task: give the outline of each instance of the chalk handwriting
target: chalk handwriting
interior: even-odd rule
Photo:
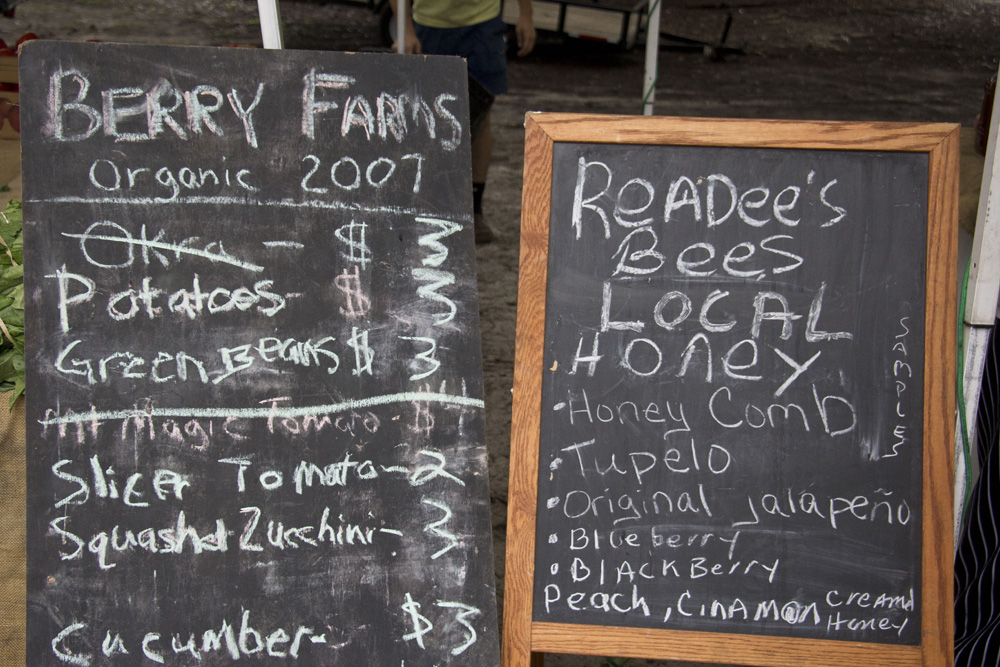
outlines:
[[[119,268],[132,266],[135,260],[135,248],[140,248],[142,263],[149,266],[153,257],[164,267],[170,266],[168,254],[172,254],[175,261],[179,261],[182,256],[200,257],[214,263],[227,264],[253,272],[260,272],[264,268],[254,264],[240,260],[230,255],[224,249],[220,241],[209,242],[204,248],[190,247],[198,241],[198,237],[189,237],[178,243],[171,243],[162,241],[166,231],[160,229],[152,239],[148,238],[146,226],[142,224],[138,240],[123,226],[111,221],[99,221],[91,224],[83,234],[63,233],[66,237],[79,239],[81,253],[90,265],[100,268]],[[96,259],[90,251],[91,242],[103,242],[123,246],[124,253],[114,264]]]
[[[80,141],[90,138],[103,128],[104,135],[125,142],[150,141],[169,131],[173,137],[186,141],[206,129],[217,136],[225,133],[212,114],[223,108],[222,99],[228,100],[231,113],[237,118],[247,143],[252,147],[257,147],[255,122],[253,114],[263,95],[264,83],[259,83],[251,95],[233,88],[225,95],[219,88],[204,84],[187,91],[179,91],[167,80],[161,79],[146,87],[130,86],[101,90],[98,96],[90,95],[90,80],[80,69],[59,69],[49,76],[47,119],[43,131],[57,141]],[[182,107],[186,109],[187,123],[179,122],[174,115]]]
[[[145,409],[127,409],[100,411],[80,414],[65,414],[41,420],[41,425],[55,425],[94,421],[123,420],[135,417],[145,420],[156,417],[195,417],[248,419],[253,418],[279,419],[304,417],[366,409],[377,406],[418,401],[451,404],[484,409],[484,400],[471,397],[431,392],[401,392],[343,401],[336,403],[299,406],[279,407],[276,401],[266,401],[272,406],[235,408],[217,407],[197,407],[175,408],[151,406]]]
[[[199,661],[218,655],[236,661],[243,657],[266,654],[271,657],[296,659],[310,655],[307,646],[328,644],[326,635],[317,633],[313,628],[303,625],[288,628],[278,627],[269,631],[251,623],[251,610],[243,610],[240,623],[234,625],[224,618],[216,628],[206,629],[200,632],[176,633],[168,636],[155,631],[149,631],[141,634],[142,639],[134,644],[128,643],[117,630],[107,629],[102,642],[100,630],[94,629],[88,623],[74,622],[62,629],[51,641],[52,654],[63,663],[87,667],[94,664],[95,655],[78,651],[76,645],[100,645],[102,654],[106,659],[116,655],[142,654],[149,661],[163,665],[170,656],[182,656]]]
[[[912,573],[889,582],[875,570],[886,565],[889,551],[918,531],[920,507],[902,481],[868,472],[873,462],[900,455],[912,441],[909,396],[915,377],[910,320],[897,314],[891,335],[885,334],[884,313],[860,309],[855,292],[885,292],[891,318],[893,285],[880,283],[883,258],[857,261],[854,244],[865,198],[851,199],[859,177],[840,163],[796,171],[763,158],[751,168],[722,163],[713,149],[700,157],[671,147],[647,161],[634,146],[615,148],[563,146],[553,160],[565,173],[553,174],[553,207],[550,233],[535,565],[535,620],[629,627],[654,627],[888,642],[915,635]],[[883,369],[873,371],[854,361],[859,349],[885,344]],[[851,581],[851,591],[826,591],[825,584]],[[828,571],[834,562],[852,574],[837,579]],[[858,562],[841,563],[848,543]],[[794,580],[795,598],[777,593]],[[893,400],[882,399],[885,377]],[[853,275],[841,275],[840,255]],[[853,276],[854,265],[873,275]],[[824,583],[811,586],[814,572]]]

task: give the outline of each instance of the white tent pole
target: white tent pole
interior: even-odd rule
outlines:
[[[396,21],[396,35],[397,53],[401,54],[405,53],[405,33],[406,19],[408,8],[408,0],[397,0],[397,9],[395,17]]]
[[[263,47],[267,49],[283,49],[283,44],[280,16],[278,6],[278,0],[257,0],[262,34]]]
[[[643,107],[643,115],[652,115],[655,95],[655,88],[658,76],[658,61],[661,17],[661,0],[652,0],[653,4],[647,17],[645,64]]]

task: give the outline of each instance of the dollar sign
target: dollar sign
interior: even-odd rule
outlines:
[[[348,247],[349,252],[342,252],[341,255],[353,263],[357,263],[365,267],[372,256],[372,252],[367,243],[366,238],[367,223],[358,223],[352,219],[350,223],[342,226],[335,231],[335,237]]]
[[[362,292],[358,265],[354,265],[352,274],[346,268],[334,281],[336,286],[345,296],[346,307],[341,307],[340,312],[347,317],[352,318],[367,316],[370,305],[370,299]]]
[[[373,349],[368,345],[368,330],[364,330],[359,332],[357,327],[352,327],[352,335],[347,344],[355,350],[356,362],[356,366],[352,374],[359,377],[362,373],[366,373],[372,376],[372,364],[375,354]]]
[[[423,636],[429,632],[434,626],[426,617],[419,613],[421,605],[413,600],[409,592],[406,592],[406,602],[400,607],[410,616],[410,620],[413,625],[414,631],[403,635],[404,640],[409,641],[415,639],[420,648],[424,649]]]
[[[412,432],[417,433],[422,433],[427,436],[429,436],[433,428],[435,422],[434,418],[429,409],[429,402],[412,401],[416,412],[414,419],[413,425],[409,427]],[[429,384],[424,384],[421,390],[426,392],[430,390]]]

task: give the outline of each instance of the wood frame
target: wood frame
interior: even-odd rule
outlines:
[[[503,633],[503,667],[538,665],[546,652],[794,667],[808,665],[842,667],[873,663],[884,667],[949,666],[953,665],[953,511],[955,367],[955,350],[959,125],[945,124],[774,121],[530,113],[526,117],[525,158],[511,443]],[[732,634],[547,623],[532,621],[540,422],[553,148],[555,142],[871,151],[923,152],[929,156],[926,307],[925,324],[922,507],[922,642],[914,646]]]

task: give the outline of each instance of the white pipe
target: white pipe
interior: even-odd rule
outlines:
[[[280,16],[277,0],[258,0],[258,8],[261,27],[263,46],[266,49],[283,49],[283,43]]]
[[[643,115],[652,115],[656,84],[658,75],[658,61],[661,14],[661,0],[652,0],[653,4],[647,17],[645,64],[643,107]]]
[[[406,19],[408,8],[408,0],[397,0],[396,23],[396,35],[397,53],[401,54],[405,53],[405,34]]]

